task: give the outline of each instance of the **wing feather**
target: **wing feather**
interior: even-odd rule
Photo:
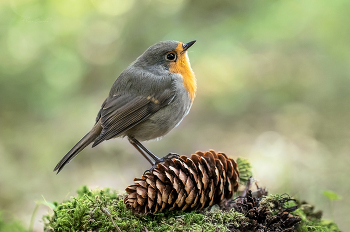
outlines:
[[[154,98],[152,97],[139,96],[135,97],[134,96],[125,94],[121,95],[115,95],[111,98],[106,100],[103,105],[99,113],[101,121],[102,127],[102,131],[99,135],[94,142],[93,147],[97,146],[100,143],[105,140],[108,140],[115,137],[119,135],[140,123],[149,118],[153,114],[162,108],[167,106],[174,99],[175,95],[173,91],[167,89]],[[153,100],[157,98],[157,101]]]

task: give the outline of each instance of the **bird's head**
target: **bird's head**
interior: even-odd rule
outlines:
[[[162,71],[167,71],[171,73],[176,73],[180,74],[183,79],[183,83],[191,98],[193,100],[195,96],[196,92],[196,80],[190,64],[188,56],[186,51],[197,41],[196,40],[186,43],[175,41],[165,41],[159,42],[155,44],[150,47],[140,56],[139,56],[134,64],[156,74],[164,72]]]

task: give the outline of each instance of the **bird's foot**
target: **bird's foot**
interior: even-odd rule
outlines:
[[[174,158],[176,158],[181,157],[178,154],[174,153],[169,153],[169,154],[155,161],[155,163],[150,169],[145,171],[144,174],[148,173],[148,172],[152,173],[153,170],[157,167],[158,167],[158,164],[161,163],[165,162]]]
[[[179,158],[180,156],[178,154],[174,153],[170,153],[159,160],[161,160],[161,162],[166,162],[164,161],[170,160],[174,158]]]
[[[144,175],[148,173],[152,173],[155,168],[156,168],[158,164],[154,164],[150,169],[146,170],[143,174]]]

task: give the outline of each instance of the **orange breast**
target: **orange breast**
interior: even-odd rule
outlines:
[[[179,43],[178,47],[175,50],[177,54],[177,61],[172,63],[171,63],[169,71],[173,73],[178,73],[182,75],[183,81],[184,86],[187,91],[188,92],[191,99],[193,101],[195,97],[197,88],[196,79],[193,71],[192,70],[187,53],[187,50],[185,53],[181,54],[181,53],[183,49],[183,44]]]

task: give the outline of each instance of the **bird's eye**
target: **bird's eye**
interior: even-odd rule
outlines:
[[[166,59],[172,61],[176,59],[176,54],[172,52],[170,54],[169,52],[166,56]]]

